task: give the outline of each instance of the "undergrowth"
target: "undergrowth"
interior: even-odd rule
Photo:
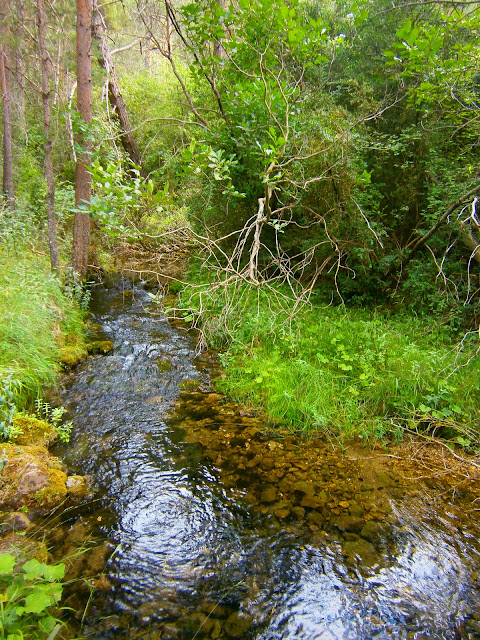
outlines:
[[[47,257],[33,252],[28,246],[15,248],[0,245],[0,395],[9,395],[6,409],[13,404],[20,409],[32,404],[33,400],[41,395],[42,388],[53,384],[59,369],[58,360],[59,349],[67,344],[74,347],[83,345],[84,326],[82,312],[70,295],[66,295],[60,281],[50,273]]]
[[[392,316],[378,310],[363,310],[323,305],[318,301],[298,314],[292,315],[293,306],[280,290],[266,290],[246,284],[234,291],[216,288],[213,284],[186,289],[181,295],[181,304],[190,318],[196,315],[207,343],[220,350],[225,375],[218,381],[219,388],[237,401],[262,408],[271,424],[308,434],[319,433],[336,437],[379,438],[400,439],[406,430],[421,430],[454,439],[465,448],[477,449],[480,431],[480,358],[468,359],[476,344],[459,351],[448,329],[410,315]]]
[[[48,565],[33,558],[22,564],[11,553],[3,553],[0,557],[0,587],[2,591],[0,598],[0,640],[28,640],[53,639],[62,628],[62,622],[51,613],[59,613],[55,609],[62,596],[63,585],[60,581],[64,578],[65,570],[65,564]]]

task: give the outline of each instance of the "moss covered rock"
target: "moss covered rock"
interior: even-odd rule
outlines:
[[[5,444],[2,451],[3,467],[0,473],[0,508],[4,510],[26,508],[38,514],[44,514],[57,507],[64,501],[67,495],[66,481],[67,477],[62,464],[58,458],[51,456],[45,448],[38,446],[22,446]]]
[[[31,527],[31,523],[28,517],[25,513],[21,512],[10,512],[5,515],[2,519],[0,526],[0,531],[3,533],[11,531],[24,531]]]
[[[58,356],[58,360],[62,367],[67,369],[72,368],[76,366],[86,357],[87,353],[86,349],[82,346],[74,345],[68,345],[60,348]]]
[[[20,414],[15,417],[14,422],[14,426],[19,432],[14,438],[14,443],[18,445],[37,445],[41,447],[46,447],[52,444],[57,439],[57,433],[53,427],[47,422],[31,416],[24,416]]]
[[[107,354],[113,350],[113,342],[109,340],[100,340],[98,341],[94,341],[87,344],[87,349],[89,354],[95,355],[102,354]]]

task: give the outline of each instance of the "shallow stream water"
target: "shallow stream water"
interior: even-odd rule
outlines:
[[[195,337],[181,327],[172,326],[141,288],[123,283],[95,294],[91,303],[95,322],[101,323],[105,337],[115,342],[112,354],[90,357],[67,377],[61,400],[73,417],[75,429],[71,443],[60,452],[71,472],[91,475],[96,498],[79,509],[67,535],[74,541],[79,528],[95,523],[100,543],[101,575],[85,616],[83,634],[96,639],[144,638],[148,640],[208,638],[360,640],[374,638],[480,638],[480,535],[474,503],[449,499],[457,492],[447,485],[428,494],[403,480],[390,459],[380,465],[366,450],[342,452],[320,442],[303,443],[288,435],[268,436],[260,417],[226,400],[211,387],[216,365],[209,355],[195,356]]]

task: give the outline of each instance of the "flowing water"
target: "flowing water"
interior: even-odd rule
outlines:
[[[480,638],[479,535],[473,498],[453,504],[450,498],[457,490],[443,480],[444,496],[437,487],[428,493],[404,482],[387,457],[382,467],[366,452],[342,454],[326,444],[297,442],[292,436],[268,437],[261,419],[216,394],[210,382],[216,368],[208,356],[195,356],[195,337],[181,327],[172,326],[141,288],[125,292],[123,283],[94,295],[91,311],[115,349],[107,356],[92,356],[68,376],[61,399],[73,416],[75,431],[71,443],[60,452],[72,472],[91,475],[96,498],[79,509],[80,516],[67,534],[73,542],[80,528],[94,522],[103,541],[97,554],[104,562],[103,573],[89,606],[83,630],[86,636],[99,639],[250,638],[261,639]]]

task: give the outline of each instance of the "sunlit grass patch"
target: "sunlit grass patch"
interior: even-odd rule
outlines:
[[[16,387],[16,400],[20,406],[30,401],[40,394],[42,387],[53,384],[58,371],[58,359],[59,349],[66,344],[81,345],[83,341],[83,322],[81,312],[74,303],[63,294],[61,282],[50,273],[47,258],[31,252],[28,248],[9,249],[0,247],[0,379],[5,380],[9,375],[20,384]]]
[[[400,438],[406,429],[436,429],[455,437],[467,431],[473,443],[480,432],[480,360],[476,357],[467,364],[470,353],[468,349],[459,357],[450,333],[437,325],[407,314],[393,316],[378,310],[349,309],[316,304],[292,319],[290,307],[273,292],[247,291],[244,286],[242,304],[230,304],[230,314],[225,314],[229,292],[224,290],[202,296],[203,315],[201,319],[208,342],[221,349],[225,372],[218,384],[223,391],[238,401],[261,407],[272,424],[305,433],[319,432],[339,437],[384,438]],[[200,307],[200,292],[193,289],[183,293],[183,302],[191,308]]]

